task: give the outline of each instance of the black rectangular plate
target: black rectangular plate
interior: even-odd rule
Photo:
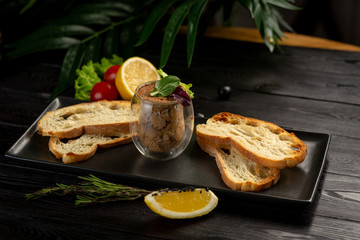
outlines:
[[[76,164],[66,165],[56,158],[48,149],[48,143],[49,137],[44,137],[37,134],[37,121],[48,111],[75,104],[79,102],[71,98],[61,97],[55,99],[44,111],[32,125],[5,154],[13,160],[35,167],[49,168],[64,172],[69,171],[76,174],[98,174],[112,177],[114,176],[135,182],[162,187],[173,187],[196,186],[207,187],[216,192],[223,193],[227,196],[242,197],[250,199],[271,200],[294,203],[309,203],[313,201],[323,168],[330,139],[329,134],[290,130],[308,145],[308,154],[304,162],[293,168],[281,170],[280,181],[274,186],[267,190],[257,193],[235,191],[230,189],[224,184],[214,159],[200,149],[196,142],[195,132],[186,150],[178,157],[172,160],[164,161],[157,161],[145,158],[139,153],[133,144],[127,144],[115,148],[103,149],[98,149],[97,153],[90,159]],[[205,122],[205,119],[195,119],[195,124]]]

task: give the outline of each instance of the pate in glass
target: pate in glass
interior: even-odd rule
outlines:
[[[156,81],[151,81],[142,84],[137,88],[132,99],[131,107],[134,114],[138,116],[138,121],[130,124],[130,131],[134,144],[139,151],[146,157],[159,160],[167,160],[175,158],[181,154],[186,148],[190,141],[194,126],[194,114],[192,102],[187,106],[184,106],[172,97],[154,97],[150,95],[151,92],[154,88]]]

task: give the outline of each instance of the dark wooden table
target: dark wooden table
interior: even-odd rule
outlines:
[[[102,204],[83,208],[75,207],[73,197],[50,197],[32,201],[25,200],[25,194],[60,182],[67,184],[78,183],[77,174],[20,162],[4,156],[6,152],[29,127],[48,105],[47,101],[59,75],[61,61],[55,55],[39,55],[14,63],[2,64],[0,74],[1,85],[0,100],[1,113],[0,118],[0,239],[208,239],[360,239],[360,53],[353,52],[287,47],[283,47],[283,53],[271,53],[261,44],[215,39],[201,39],[198,43],[191,68],[186,67],[185,50],[180,39],[164,70],[194,85],[195,96],[194,104],[195,112],[210,117],[219,111],[227,111],[272,122],[284,127],[312,132],[330,133],[331,137],[324,170],[313,202],[305,205],[280,204],[226,197],[220,198],[218,208],[204,217],[186,220],[170,220],[157,216],[146,207],[142,200]],[[228,84],[232,89],[231,98],[226,101],[218,99],[217,88]],[[157,65],[159,61],[159,49],[155,47],[140,54]],[[71,90],[63,95],[71,96]]]

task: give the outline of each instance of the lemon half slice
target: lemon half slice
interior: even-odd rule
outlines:
[[[149,81],[156,80],[160,80],[160,76],[157,71],[157,70],[152,63],[145,59],[140,57],[131,57],[124,62],[121,66],[116,76],[115,83],[117,89],[121,97],[125,100],[131,100],[137,87],[141,84]]]
[[[149,194],[145,196],[145,202],[148,207],[154,212],[164,217],[172,219],[179,219],[192,218],[202,216],[209,213],[216,207],[218,203],[218,199],[214,193],[210,190],[202,188],[192,188],[184,190],[168,191],[156,191]]]

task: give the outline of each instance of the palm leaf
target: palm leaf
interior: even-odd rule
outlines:
[[[278,20],[279,24],[280,24],[286,29],[291,32],[294,32],[293,28],[287,23],[278,11],[277,9],[273,8],[272,11],[273,14],[276,19]]]
[[[38,0],[29,0],[25,6],[20,10],[20,14],[22,14],[31,8],[37,1]]]
[[[101,37],[96,37],[89,41],[89,43],[87,44],[83,59],[83,63],[86,64],[90,61],[97,62],[99,61],[101,57],[100,56],[101,47],[102,39]]]
[[[165,65],[168,59],[174,43],[175,39],[176,36],[180,28],[180,27],[189,11],[193,4],[195,3],[194,0],[190,0],[181,4],[174,12],[170,18],[165,31],[163,39],[161,51],[160,64],[159,68],[163,68]]]
[[[51,22],[51,25],[77,24],[82,25],[88,25],[92,24],[97,25],[107,25],[112,23],[112,21],[110,17],[101,14],[95,13],[91,14],[79,14],[64,16],[66,17],[56,19]]]
[[[208,1],[209,0],[199,0],[191,9],[188,19],[187,43],[187,61],[188,67],[190,67],[193,55],[195,45],[197,30],[198,23],[202,12]]]
[[[134,22],[130,22],[126,23],[122,26],[120,34],[120,40],[119,44],[120,48],[120,52],[119,55],[126,59],[132,56],[133,56],[134,52],[135,32],[135,26]]]
[[[302,8],[295,6],[288,1],[290,0],[266,0],[266,2],[272,5],[286,9],[293,10],[299,10]]]
[[[213,20],[216,13],[221,9],[222,3],[222,1],[210,1],[207,5],[204,13],[200,20],[198,26],[200,36],[201,35],[206,31],[208,26],[210,25]]]
[[[107,3],[88,3],[86,4],[82,4],[73,8],[70,12],[69,15],[83,14],[99,14],[111,17],[125,17],[129,15],[129,13],[128,8],[122,5],[118,5]]]
[[[80,25],[60,25],[56,26],[45,26],[32,33],[26,37],[19,41],[9,46],[13,47],[25,45],[29,42],[36,41],[39,39],[53,38],[56,37],[65,36],[70,37],[68,36],[86,35],[90,35],[94,33],[94,30],[88,27]]]
[[[118,55],[119,51],[119,30],[118,28],[114,28],[112,29],[106,33],[104,41],[103,50],[103,56],[107,58],[111,58],[113,54],[114,54]]]
[[[85,51],[85,47],[84,45],[80,43],[81,44],[76,44],[70,47],[67,52],[63,61],[62,66],[60,73],[59,80],[49,100],[51,102],[54,98],[65,90],[73,86],[76,76],[76,69],[77,69],[81,66],[84,52]]]
[[[225,26],[232,26],[232,18],[233,12],[235,1],[236,0],[228,0],[223,3],[223,21]]]
[[[8,53],[7,57],[10,59],[14,59],[20,57],[38,52],[49,50],[60,49],[67,49],[76,44],[80,44],[80,40],[74,38],[66,37],[54,37],[56,38],[44,39],[38,41],[34,41],[20,48],[17,48],[11,52]]]
[[[158,4],[151,12],[147,19],[146,20],[137,42],[134,46],[139,46],[143,44],[146,41],[153,31],[155,27],[168,10],[177,0],[164,0]]]

